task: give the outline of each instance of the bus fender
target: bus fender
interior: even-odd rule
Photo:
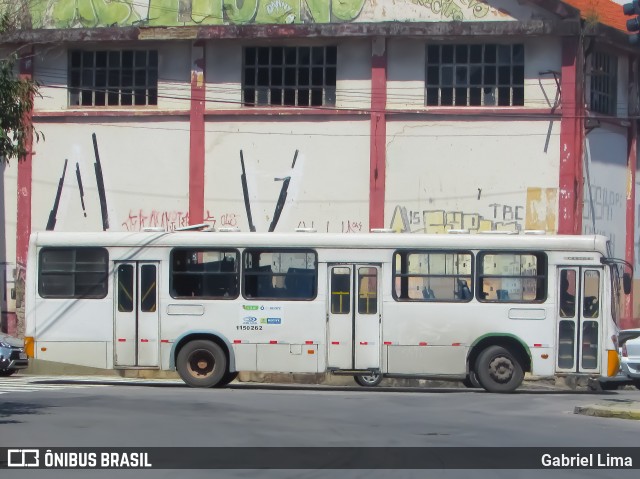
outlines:
[[[228,369],[231,373],[236,371],[234,350],[230,341],[221,333],[215,330],[190,330],[185,332],[176,338],[172,345],[170,356],[169,368],[172,370],[176,369],[175,359],[176,355],[176,350],[178,346],[184,344],[189,341],[184,341],[185,338],[192,336],[196,339],[209,339],[211,340],[218,339],[224,343],[228,351]]]
[[[499,345],[503,346],[515,342],[521,346],[528,358],[521,358],[529,360],[529,368],[532,368],[532,354],[530,348],[524,341],[514,334],[506,333],[491,332],[478,337],[470,345],[467,359],[471,368],[473,362],[481,350],[490,345]],[[522,366],[527,370],[526,369],[525,365]]]

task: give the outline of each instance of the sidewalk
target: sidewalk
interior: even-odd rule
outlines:
[[[576,406],[574,410],[574,414],[580,414],[590,416],[640,420],[640,401],[636,401],[623,399],[617,399],[613,398],[603,400],[591,405],[583,406]]]

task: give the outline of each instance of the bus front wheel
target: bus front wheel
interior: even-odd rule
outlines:
[[[524,378],[523,368],[517,359],[508,349],[495,345],[487,348],[480,353],[477,360],[475,369],[480,385],[486,390],[490,392],[503,393],[513,392],[522,382]]]
[[[207,340],[195,340],[187,343],[179,351],[176,362],[178,372],[183,381],[188,385],[192,387],[206,388],[215,386],[220,382],[227,371],[227,361],[225,353],[219,345]]]

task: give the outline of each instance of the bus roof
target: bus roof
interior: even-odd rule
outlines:
[[[448,249],[454,248],[471,250],[478,249],[572,251],[592,251],[607,256],[607,237],[599,235],[551,235],[529,234],[426,234],[374,233],[361,233],[347,234],[304,232],[278,233],[191,231],[159,232],[144,232],[36,232],[31,235],[30,241],[35,247],[50,246],[54,247],[75,246],[134,247],[271,247],[356,248],[415,248]]]

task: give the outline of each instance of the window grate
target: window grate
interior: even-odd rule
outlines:
[[[592,57],[592,65],[590,87],[590,107],[591,111],[603,114],[612,115],[616,113],[616,104],[617,98],[616,89],[617,67],[617,57],[601,52],[595,52]]]
[[[69,54],[69,106],[136,106],[157,105],[158,95],[158,52],[154,50],[90,51],[79,50],[72,50]]]
[[[499,45],[491,44],[445,44],[445,45],[427,45],[425,103],[428,106],[524,106],[524,44]]]
[[[275,47],[248,47],[244,49],[243,72],[243,105],[248,106],[334,106],[336,99],[337,46],[297,47],[273,46]]]

